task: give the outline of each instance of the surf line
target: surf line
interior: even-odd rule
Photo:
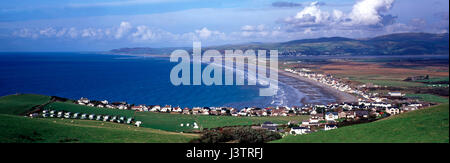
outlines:
[[[191,62],[191,57],[186,50],[176,50],[171,53],[170,62],[180,62],[173,67],[170,73],[170,81],[174,86],[187,85],[201,85],[203,84],[207,86],[216,85],[245,85],[245,78],[239,78],[237,73],[236,76],[236,83],[234,83],[234,76],[233,71],[225,71],[225,82],[222,78],[222,73],[226,67],[232,67],[236,64],[236,69],[245,70],[245,64],[248,70],[257,70],[257,73],[250,73],[247,71],[248,78],[247,85],[256,85],[258,79],[262,79],[267,78],[267,62],[269,62],[269,67],[278,67],[278,50],[270,50],[269,58],[266,56],[267,50],[258,50],[258,55],[256,56],[255,50],[246,50],[245,53],[241,50],[225,50],[225,55],[223,55],[217,50],[210,49],[201,54],[201,42],[193,42],[193,51],[192,58],[193,62]],[[273,96],[277,94],[278,88],[278,69],[269,69],[269,82],[262,81],[258,83],[262,85],[266,84],[267,88],[260,88],[259,95],[262,96]],[[190,64],[193,63],[209,63],[202,71],[201,64]],[[192,70],[192,84],[191,81],[191,66]],[[257,79],[257,80],[249,80],[250,78]],[[225,62],[225,66],[223,66],[223,62]],[[255,78],[257,74],[259,78]]]

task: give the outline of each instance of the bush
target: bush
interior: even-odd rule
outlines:
[[[281,139],[281,135],[277,132],[273,132],[263,129],[254,129],[250,127],[230,127],[226,128],[223,128],[211,130],[206,131],[200,138],[192,140],[191,143],[220,143],[227,142],[248,143],[261,143],[268,142],[274,140]]]

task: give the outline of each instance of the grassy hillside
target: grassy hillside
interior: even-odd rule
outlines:
[[[264,123],[266,121],[270,121],[276,123],[286,123],[292,120],[301,121],[310,118],[307,116],[277,117],[243,117],[221,116],[206,116],[202,115],[198,116],[190,115],[182,115],[178,114],[176,115],[172,114],[160,113],[142,112],[138,112],[136,118],[136,119],[141,120],[144,122],[143,126],[152,128],[165,130],[170,131],[186,131],[191,129],[189,128],[180,126],[181,123],[189,123],[192,125],[195,121],[200,127],[207,128],[213,128],[227,126],[245,125],[258,124]]]
[[[0,98],[0,114],[11,114],[16,115],[23,114],[34,106],[43,104],[47,102],[51,99],[51,97],[42,95],[24,94],[20,94],[22,95],[13,95],[5,96]]]
[[[404,96],[409,97],[417,98],[423,101],[429,102],[444,103],[448,103],[450,99],[439,96],[428,94],[407,94]]]
[[[88,120],[56,119],[31,118],[11,115],[0,114],[0,142],[3,143],[13,142],[32,143],[58,143],[56,142],[91,143],[157,143],[169,142],[174,143],[187,142],[192,139],[197,137],[196,135],[175,133],[152,129],[146,128],[139,128],[128,125],[119,124],[107,122],[91,121]]]
[[[123,110],[111,109],[99,108],[84,106],[70,103],[56,102],[50,104],[46,106],[46,109],[61,110],[73,112],[85,113],[94,114],[101,114],[118,115],[130,117],[135,114],[135,119],[143,122],[143,127],[158,129],[169,131],[189,131],[193,129],[192,127],[180,126],[181,123],[185,124],[189,122],[191,126],[195,121],[200,127],[207,128],[212,128],[225,126],[246,125],[257,124],[262,123],[266,121],[271,121],[275,123],[286,123],[292,120],[300,121],[304,120],[308,118],[308,116],[284,117],[243,117],[221,116],[188,115],[174,114],[163,113],[143,112],[136,112],[129,110]]]
[[[18,116],[29,110],[34,106],[47,103],[52,98],[48,96],[27,94],[21,95],[15,95],[5,96],[0,98],[0,143],[17,142],[34,142],[38,143],[55,142],[117,142],[121,143],[148,142],[152,142],[156,143],[163,142],[169,142],[173,143],[182,142],[187,142],[194,138],[198,137],[197,135],[176,133],[147,128],[139,128],[129,125],[107,122],[84,120],[63,119],[51,118],[31,118]],[[73,112],[83,112],[87,111],[97,114],[106,114],[131,116],[135,113],[132,111],[123,111],[107,109],[95,109],[91,107],[83,106],[67,103],[56,102],[46,106],[52,108],[59,108],[56,110],[73,110]]]
[[[80,105],[68,102],[54,102],[45,106],[44,109],[58,110],[69,111],[73,113],[77,112],[80,113],[99,114],[106,114],[114,116],[114,115],[131,117],[134,115],[134,111],[128,110],[109,109],[105,108],[90,107],[88,106]]]
[[[437,143],[449,143],[449,104],[447,103],[435,107],[411,112],[391,117],[387,119],[365,124],[350,126],[328,131],[322,131],[306,135],[289,136],[273,142],[277,143],[316,143],[320,142],[333,143],[359,142],[376,143],[424,143],[428,142]]]

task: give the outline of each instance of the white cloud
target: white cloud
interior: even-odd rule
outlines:
[[[394,26],[390,26],[394,24],[397,18],[398,17],[390,15],[383,15],[383,13],[389,11],[393,6],[394,0],[358,0],[353,6],[350,12],[346,13],[337,9],[325,10],[321,10],[318,2],[313,2],[308,6],[303,9],[294,16],[286,18],[284,21],[286,23],[288,32],[301,32],[305,34],[318,33],[312,31],[318,31],[325,35],[329,34],[331,29],[335,32],[340,31],[346,33],[342,31],[350,31],[358,29],[365,30],[393,30]],[[396,25],[399,28],[403,25]],[[385,29],[389,26],[390,29]]]
[[[48,27],[50,28],[46,28],[39,31],[39,34],[43,36],[50,37],[54,36],[54,34],[55,36],[57,32],[54,28]]]
[[[254,26],[248,25],[244,25],[246,26],[242,26],[241,29],[241,30],[246,31],[253,31],[255,29]]]
[[[99,29],[100,31],[90,28],[86,29],[83,29],[81,32],[81,37],[94,37],[98,36],[101,32],[101,29]]]
[[[61,37],[65,35],[68,30],[67,28],[64,28],[60,30],[56,33],[55,37],[56,36],[57,37]]]
[[[328,19],[330,15],[328,12],[324,12],[320,10],[320,6],[318,2],[313,2],[308,6],[303,9],[303,10],[296,14],[297,15],[293,18],[296,19],[302,25],[307,25],[320,24],[325,22],[329,20]]]
[[[136,28],[137,30],[132,35],[133,38],[140,40],[149,40],[154,38],[155,36],[155,35],[148,27],[144,25],[141,25]]]
[[[306,28],[303,33],[306,34],[312,34],[312,29],[310,28]]]
[[[395,0],[359,0],[354,6],[349,16],[350,20],[351,18],[350,25],[377,25],[382,22],[382,17],[379,12],[383,12],[387,11],[392,8],[394,1]]]
[[[333,12],[333,19],[339,21],[341,21],[344,16],[345,16],[343,12],[339,10],[334,9]]]
[[[254,26],[250,25],[245,25],[241,27],[241,36],[246,37],[255,36],[260,37],[264,37],[270,35],[272,33],[273,35],[273,32],[266,29],[266,26],[263,24],[261,24],[259,25]]]
[[[121,22],[120,26],[117,30],[117,32],[115,36],[116,39],[120,39],[121,38],[126,34],[128,33],[128,32],[132,27],[130,23],[128,22]]]
[[[20,29],[19,31],[15,31],[13,32],[13,36],[17,36],[23,38],[34,38],[34,39],[38,38],[38,34],[27,28],[23,28],[25,29]]]
[[[265,25],[261,24],[259,25],[255,28],[259,31],[263,31],[265,29]]]
[[[197,34],[196,38],[192,38],[195,39],[217,39],[217,38],[221,39],[225,39],[226,36],[225,33],[218,31],[212,31],[205,27],[200,30],[195,30],[196,36]]]
[[[69,29],[68,34],[71,38],[77,38],[78,36],[78,32],[76,28],[73,27]]]
[[[195,32],[200,36],[198,37],[205,39],[211,36],[212,32],[212,31],[209,30],[205,27],[200,30],[196,30]]]

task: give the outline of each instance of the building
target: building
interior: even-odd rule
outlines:
[[[400,113],[400,110],[397,108],[388,108],[386,109],[386,113],[387,113],[391,115],[395,115]]]
[[[346,118],[347,117],[347,113],[343,111],[342,111],[338,113],[338,117],[339,119],[342,118]]]
[[[172,108],[170,105],[166,105],[165,107],[161,108],[161,112],[171,112]]]
[[[150,109],[151,112],[155,112],[160,111],[161,107],[158,105],[154,106]]]
[[[354,111],[347,111],[346,114],[346,118],[349,119],[353,119],[357,116],[356,115]]]
[[[181,113],[182,111],[183,110],[179,107],[174,107],[172,111],[172,112],[176,112]]]
[[[325,125],[324,130],[326,131],[334,129],[337,129],[337,126],[335,125]]]
[[[267,129],[267,130],[276,132],[277,130],[277,126],[279,125],[271,122],[264,122],[261,126],[262,129]]]
[[[355,113],[356,117],[363,118],[368,118],[369,114],[369,112],[365,110],[357,110],[359,111],[355,111]]]
[[[392,97],[401,97],[405,95],[400,92],[389,92],[388,95]]]
[[[183,109],[182,115],[183,114],[190,114],[190,109],[186,107]]]
[[[327,112],[325,115],[325,119],[328,121],[336,121],[334,120],[339,119],[338,113],[336,112]]]
[[[300,135],[305,134],[310,132],[310,128],[304,127],[295,127],[291,128],[290,133],[292,134],[296,134],[294,135],[298,134]]]

